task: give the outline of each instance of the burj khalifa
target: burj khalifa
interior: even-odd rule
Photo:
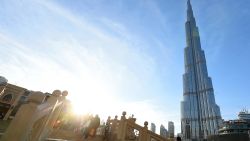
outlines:
[[[207,138],[207,136],[217,134],[218,129],[222,122],[220,110],[219,106],[216,104],[215,100],[214,91],[211,78],[208,75],[205,55],[203,50],[201,47],[199,32],[193,12],[190,0],[188,0],[187,5],[188,6],[187,13],[187,20],[185,25],[186,33],[186,46],[184,50],[185,54],[184,53],[185,67],[185,72],[183,76],[183,100],[181,103],[181,128],[184,141],[201,141]]]

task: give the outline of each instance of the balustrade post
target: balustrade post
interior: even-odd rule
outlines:
[[[115,116],[115,120],[114,118],[111,123],[112,123],[111,126],[111,140],[114,141],[112,140],[117,140],[118,136],[118,118],[117,120],[118,116]]]
[[[40,129],[34,138],[34,141],[44,141],[45,139],[51,131],[55,122],[55,121],[58,116],[59,112],[58,110],[60,109],[55,109],[57,105],[60,101],[61,94],[62,94],[60,90],[54,90],[52,94],[48,99],[46,103],[47,103],[53,107],[50,113],[48,114],[46,120],[45,118],[45,122]]]
[[[1,141],[28,141],[30,136],[32,127],[34,123],[33,117],[35,112],[36,112],[38,106],[44,101],[45,97],[45,95],[41,92],[33,92],[29,95],[28,99],[28,103],[27,104],[23,104],[19,109],[14,118],[11,122],[9,126],[3,136]]]
[[[144,127],[139,131],[140,133],[139,141],[150,141],[148,138],[148,123],[146,120],[144,123]]]
[[[126,132],[126,127],[127,129],[126,124],[126,113],[125,110],[122,114],[119,124],[118,133],[118,139],[123,140],[121,141],[125,140]]]
[[[50,121],[49,122],[49,128],[52,129],[53,128],[56,121],[58,120],[59,116],[61,113],[64,106],[64,102],[66,99],[67,94],[68,96],[68,92],[67,91],[63,91],[61,95],[61,96],[58,97],[58,102],[62,102],[61,105],[60,105],[56,108],[52,114],[52,117]],[[57,106],[56,104],[55,106]]]

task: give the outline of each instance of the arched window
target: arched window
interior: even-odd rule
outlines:
[[[3,102],[11,102],[13,96],[11,95],[13,94],[9,94],[5,95],[2,99]]]

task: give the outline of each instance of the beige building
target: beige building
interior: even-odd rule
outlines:
[[[21,104],[25,102],[27,96],[29,95],[30,91],[27,90],[27,89],[11,84],[7,84],[7,85],[4,90],[4,91],[0,96],[0,119],[7,119],[12,117],[10,116],[14,116],[17,110]]]

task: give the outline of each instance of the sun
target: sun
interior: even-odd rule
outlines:
[[[94,81],[96,83],[90,82],[84,87],[75,87],[74,91],[70,94],[68,98],[71,102],[72,104],[73,112],[78,115],[91,114],[96,114],[106,116],[108,111],[112,113],[112,111],[116,111],[116,109],[114,106],[114,102],[119,100],[115,97],[113,90],[113,88],[107,83],[102,82],[98,81]]]

